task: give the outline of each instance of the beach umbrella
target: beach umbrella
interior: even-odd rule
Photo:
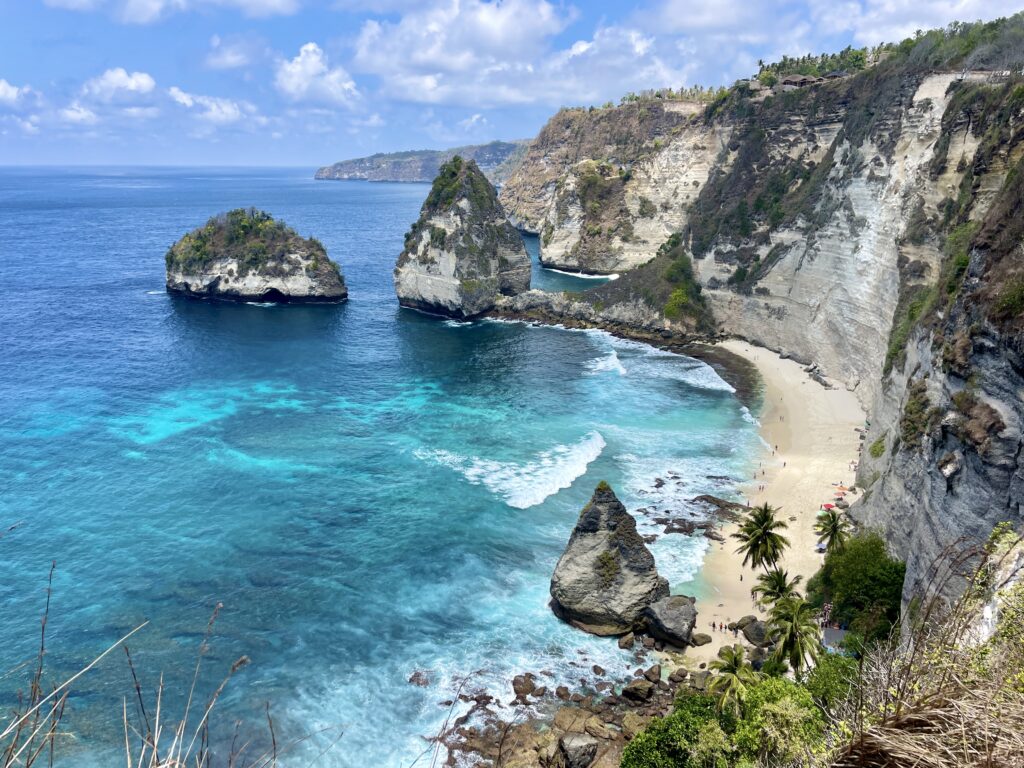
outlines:
[[[837,492],[838,491],[845,492],[849,491],[849,488],[842,485],[840,485],[836,487]]]
[[[831,503],[824,503],[826,504],[822,504],[822,508],[828,510],[832,509],[836,506],[835,505]]]

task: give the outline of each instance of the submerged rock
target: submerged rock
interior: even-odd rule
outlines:
[[[552,609],[561,618],[586,631],[600,635],[621,635],[641,627],[644,621],[644,611],[653,602],[669,594],[668,582],[658,575],[654,559],[636,530],[636,523],[606,482],[601,482],[583,511],[553,574],[550,587]]]
[[[498,295],[512,296],[528,290],[530,285],[531,263],[520,234],[506,217],[495,190],[474,162],[456,156],[442,165],[417,220],[405,238],[405,247],[398,259],[394,274],[396,293],[402,306],[458,318],[474,317],[493,308]]]
[[[328,258],[323,245],[315,238],[302,238],[292,229],[265,212],[251,208],[233,210],[210,219],[205,225],[188,233],[170,248],[165,257],[167,291],[193,297],[253,301],[296,302],[339,302],[347,299],[348,293],[340,268]]]

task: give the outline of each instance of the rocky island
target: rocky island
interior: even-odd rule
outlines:
[[[398,259],[394,274],[396,292],[401,306],[457,318],[475,317],[493,308],[498,295],[512,296],[527,291],[530,286],[531,263],[520,234],[506,217],[495,190],[474,161],[455,156],[442,166],[422,207],[419,217],[405,237],[405,247]]]
[[[314,238],[302,238],[294,230],[263,211],[251,208],[233,210],[212,218],[203,226],[188,233],[170,248],[166,255],[166,287],[169,292],[197,298],[211,298],[224,300],[323,303],[339,302],[347,299],[348,293],[340,267],[328,258],[324,245]]]

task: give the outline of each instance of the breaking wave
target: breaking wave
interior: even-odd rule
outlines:
[[[587,471],[588,465],[600,456],[607,443],[598,431],[592,431],[574,444],[560,445],[537,454],[533,459],[523,464],[469,457],[443,450],[417,449],[414,453],[417,458],[437,463],[458,472],[470,483],[483,486],[514,508],[525,509],[541,503],[548,497],[569,486]]]

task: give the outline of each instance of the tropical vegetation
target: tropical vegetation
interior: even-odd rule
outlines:
[[[841,552],[844,548],[851,534],[852,526],[844,513],[836,509],[830,509],[821,514],[815,524],[815,532],[818,536],[818,543],[825,546],[826,553]]]
[[[877,533],[870,530],[851,535],[841,550],[827,552],[822,568],[807,584],[807,597],[809,604],[815,608],[821,608],[826,603],[832,603],[831,618],[871,641],[887,636],[899,619],[906,564],[889,556],[884,539]]]
[[[778,511],[767,503],[755,507],[741,523],[737,532],[731,536],[741,542],[736,552],[744,555],[743,566],[750,564],[753,568],[764,567],[766,571],[775,566],[784,550],[789,544],[789,540],[779,532],[788,528],[787,523],[777,518]]]
[[[752,588],[751,593],[757,599],[759,604],[763,606],[770,606],[785,598],[801,596],[796,588],[802,580],[802,576],[796,576],[791,579],[786,571],[777,567],[758,576],[756,585]]]

